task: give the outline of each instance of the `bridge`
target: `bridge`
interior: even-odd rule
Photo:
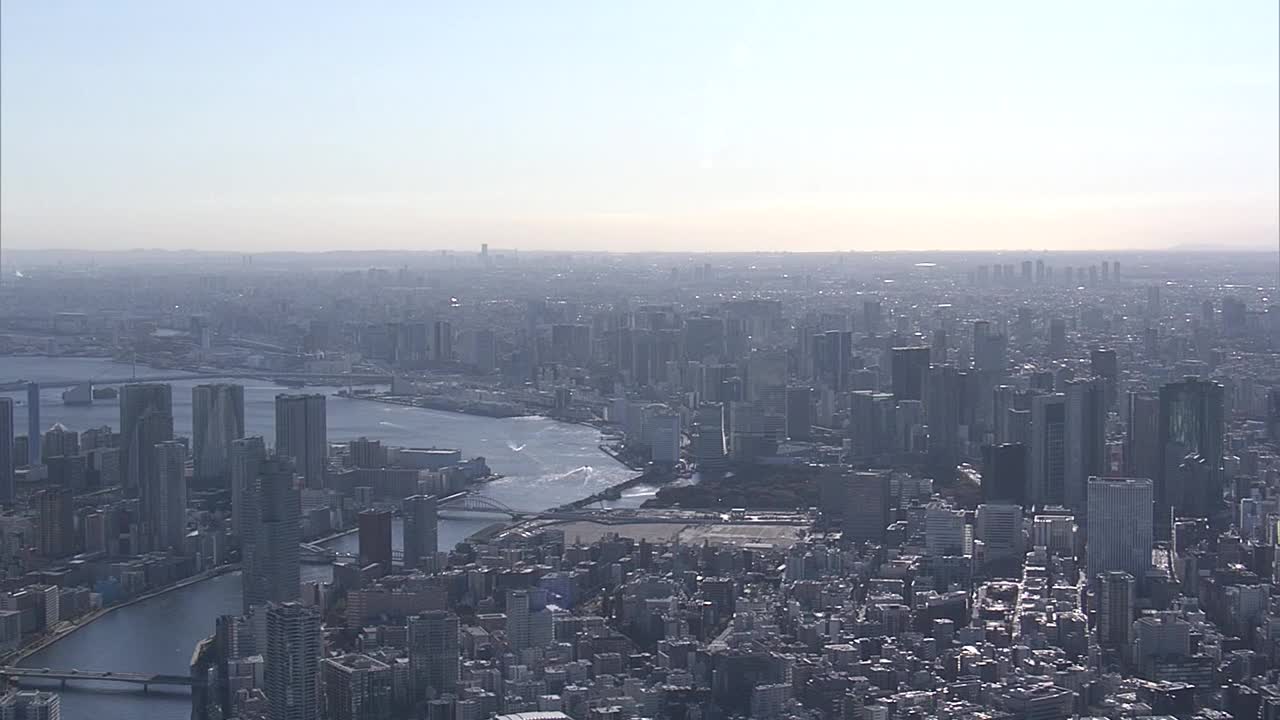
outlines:
[[[64,389],[87,383],[97,386],[114,386],[135,383],[142,383],[205,379],[258,379],[271,381],[280,380],[324,381],[328,382],[337,381],[337,384],[371,384],[390,383],[393,379],[391,375],[360,373],[304,373],[253,371],[229,369],[214,372],[202,371],[183,372],[179,374],[153,375],[118,378],[92,378],[74,381],[40,382],[41,389]],[[18,391],[26,387],[28,381],[20,380],[0,384],[0,392]]]
[[[145,692],[152,685],[191,687],[200,684],[189,676],[164,674],[103,671],[87,671],[75,669],[65,670],[52,670],[48,668],[32,668],[5,666],[0,668],[0,677],[8,677],[16,680],[25,679],[43,679],[60,681],[64,688],[68,681],[82,680],[86,681],[113,682],[141,685]]]
[[[514,519],[538,514],[532,511],[517,510],[496,499],[473,492],[461,492],[441,499],[437,507],[441,511],[470,513],[501,514],[506,515]]]

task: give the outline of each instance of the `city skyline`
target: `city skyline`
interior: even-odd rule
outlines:
[[[80,6],[73,13],[44,4],[5,4],[0,55],[4,248],[302,250],[471,248],[481,243],[532,250],[813,250],[1235,247],[1274,250],[1280,204],[1277,7],[1267,2],[1078,4],[1068,12],[1020,3],[929,4],[915,11],[889,4],[817,3],[802,7],[714,2],[623,7],[565,3],[544,8],[508,3],[493,11],[391,3],[376,14],[336,4],[276,4],[267,12],[243,3],[156,8],[139,2]]]

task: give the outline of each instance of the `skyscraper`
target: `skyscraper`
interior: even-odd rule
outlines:
[[[144,520],[150,535],[149,548],[153,550],[164,550],[181,551],[184,545],[186,530],[187,485],[185,476],[186,446],[179,441],[164,441],[156,444],[152,449],[155,455],[154,470],[147,479],[145,488],[142,494]]]
[[[1065,444],[1065,395],[1058,393],[1033,396],[1032,400],[1031,417],[1031,439],[1028,502],[1036,506],[1048,504],[1060,504],[1064,502]]]
[[[1224,412],[1224,387],[1215,382],[1190,377],[1181,382],[1167,384],[1161,388],[1159,398],[1160,405],[1158,435],[1161,451],[1161,466],[1157,482],[1156,498],[1160,508],[1162,529],[1165,524],[1165,507],[1171,507],[1177,516],[1208,517],[1222,505]]]
[[[1129,392],[1126,397],[1126,431],[1123,454],[1124,472],[1126,476],[1152,479],[1154,481],[1160,476],[1161,456],[1159,438],[1159,409],[1160,405],[1158,397],[1149,393]]]
[[[931,352],[929,347],[896,347],[891,350],[891,370],[892,392],[897,400],[923,400],[927,375],[929,369]]]
[[[383,573],[389,573],[392,568],[392,516],[389,511],[379,510],[364,510],[357,515],[358,533],[359,559],[361,567],[375,562],[380,565]]]
[[[403,499],[403,555],[406,568],[418,567],[425,558],[433,556],[438,550],[438,522],[436,497],[428,495],[415,495]]]
[[[457,615],[438,609],[408,618],[407,627],[411,700],[415,702],[425,699],[433,699],[443,694],[456,691],[459,678],[459,625]]]
[[[14,456],[14,404],[12,398],[0,396],[0,505],[12,504],[15,499],[15,467],[17,460]]]
[[[228,384],[204,384],[192,388],[192,420],[193,424],[192,449],[194,464],[193,478],[197,485],[225,487],[230,475],[230,453],[232,441],[244,437],[244,389],[242,385]]]
[[[33,503],[37,512],[37,551],[46,558],[59,558],[74,553],[74,534],[73,497],[68,490],[58,487],[41,489],[34,496]]]
[[[1136,580],[1131,574],[1121,571],[1114,571],[1098,575],[1099,596],[1098,640],[1100,644],[1108,647],[1128,649],[1131,639],[1131,631],[1136,604]]]
[[[28,422],[28,464],[32,466],[39,465],[42,461],[41,447],[40,396],[40,387],[38,383],[31,382],[27,384]]]
[[[294,458],[297,473],[303,477],[307,488],[318,489],[324,487],[325,464],[327,455],[327,426],[325,397],[319,394],[303,395],[290,395],[282,394],[276,396],[276,454]]]
[[[269,605],[266,614],[266,628],[265,681],[270,720],[319,720],[319,692],[320,662],[323,650],[320,613],[318,609],[294,602]]]
[[[927,376],[925,409],[929,431],[929,446],[930,456],[941,465],[952,467],[957,462],[960,451],[960,438],[959,434],[962,394],[962,377],[954,365],[930,365]]]
[[[844,513],[843,534],[845,539],[857,542],[883,542],[889,521],[890,493],[890,478],[888,473],[858,472],[843,477],[845,509]]]
[[[1026,447],[1019,443],[1006,443],[998,445],[987,445],[982,448],[983,457],[982,480],[981,488],[983,503],[1010,503],[1020,505],[1024,504],[1027,487],[1027,470],[1028,456]]]
[[[300,496],[292,461],[288,458],[275,456],[261,462],[245,524],[253,523],[252,540],[247,542],[244,554],[243,605],[246,614],[252,606],[272,602],[276,603],[294,600],[300,597]]]
[[[264,439],[258,435],[236,439],[232,441],[229,453],[232,503],[232,533],[240,538],[242,545],[251,539],[253,524],[248,519],[257,515],[249,515],[256,490],[256,484],[262,462],[266,459],[266,451]]]
[[[119,395],[120,417],[120,460],[121,473],[126,493],[135,497],[140,490],[143,482],[150,472],[154,455],[153,449],[156,444],[173,439],[172,395],[170,386],[166,384],[150,383],[124,385]]]
[[[1086,483],[1090,476],[1106,476],[1110,470],[1106,467],[1106,423],[1107,413],[1105,381],[1101,378],[1069,380],[1065,384],[1065,395],[1066,411],[1064,437],[1064,504],[1078,512],[1085,510]]]
[[[1153,515],[1154,489],[1151,480],[1128,478],[1095,478],[1088,480],[1086,555],[1087,569],[1090,578],[1116,571],[1126,572],[1141,582],[1151,565],[1153,537]]]

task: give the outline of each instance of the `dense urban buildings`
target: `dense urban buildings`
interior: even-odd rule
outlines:
[[[179,593],[231,592],[184,608],[226,607],[231,613],[201,619],[164,675],[193,687],[180,716],[208,720],[554,717],[609,719],[993,720],[1171,716],[1184,720],[1266,719],[1280,709],[1280,606],[1273,597],[1280,561],[1280,331],[1274,268],[1211,256],[1014,253],[911,255],[543,256],[490,249],[475,255],[369,257],[366,270],[256,255],[219,270],[158,272],[139,285],[132,269],[94,268],[97,286],[57,266],[0,288],[0,365],[25,368],[0,395],[0,666],[87,671],[54,652],[106,609],[147,617],[135,635],[178,620],[156,608]],[[12,679],[0,707],[91,713],[96,684],[127,681],[130,643],[122,641],[121,664],[76,693]],[[134,717],[166,716],[170,693],[130,695]],[[127,315],[84,308],[125,286],[138,288]],[[27,382],[39,382],[42,424],[31,430]],[[89,377],[38,374],[61,361]]]

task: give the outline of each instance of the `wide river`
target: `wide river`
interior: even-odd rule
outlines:
[[[631,477],[634,473],[598,450],[599,433],[593,428],[536,417],[495,419],[336,397],[336,388],[309,387],[304,391],[326,393],[329,440],[342,441],[363,436],[400,446],[459,448],[465,457],[484,456],[492,470],[505,476],[482,487],[482,492],[517,509],[540,510],[582,498]],[[185,674],[194,644],[212,632],[216,616],[240,612],[241,579],[237,572],[209,580],[112,612],[27,659],[23,665],[48,668]],[[107,684],[100,687],[62,690],[62,716],[71,720],[188,719],[190,697],[184,692],[162,691],[147,695],[125,686]],[[103,359],[0,357],[0,383],[21,380],[44,382],[75,381],[129,377],[135,368]],[[42,391],[41,426],[46,429],[57,421],[75,431],[107,425],[118,429],[118,403],[100,400],[87,407],[63,406],[60,388]],[[274,442],[274,396],[282,392],[299,392],[264,381],[231,380],[245,385],[245,430]],[[191,388],[210,379],[172,381],[176,433],[187,436],[191,431]],[[447,548],[501,517],[440,521],[440,547]],[[636,507],[653,494],[655,489],[638,485],[610,506]],[[15,432],[25,434],[27,423],[26,394],[15,392]],[[329,579],[327,566],[303,565],[303,579]],[[351,534],[331,542],[333,547],[351,551],[357,539]],[[138,366],[137,377],[177,374]],[[400,547],[399,522],[393,542]]]

